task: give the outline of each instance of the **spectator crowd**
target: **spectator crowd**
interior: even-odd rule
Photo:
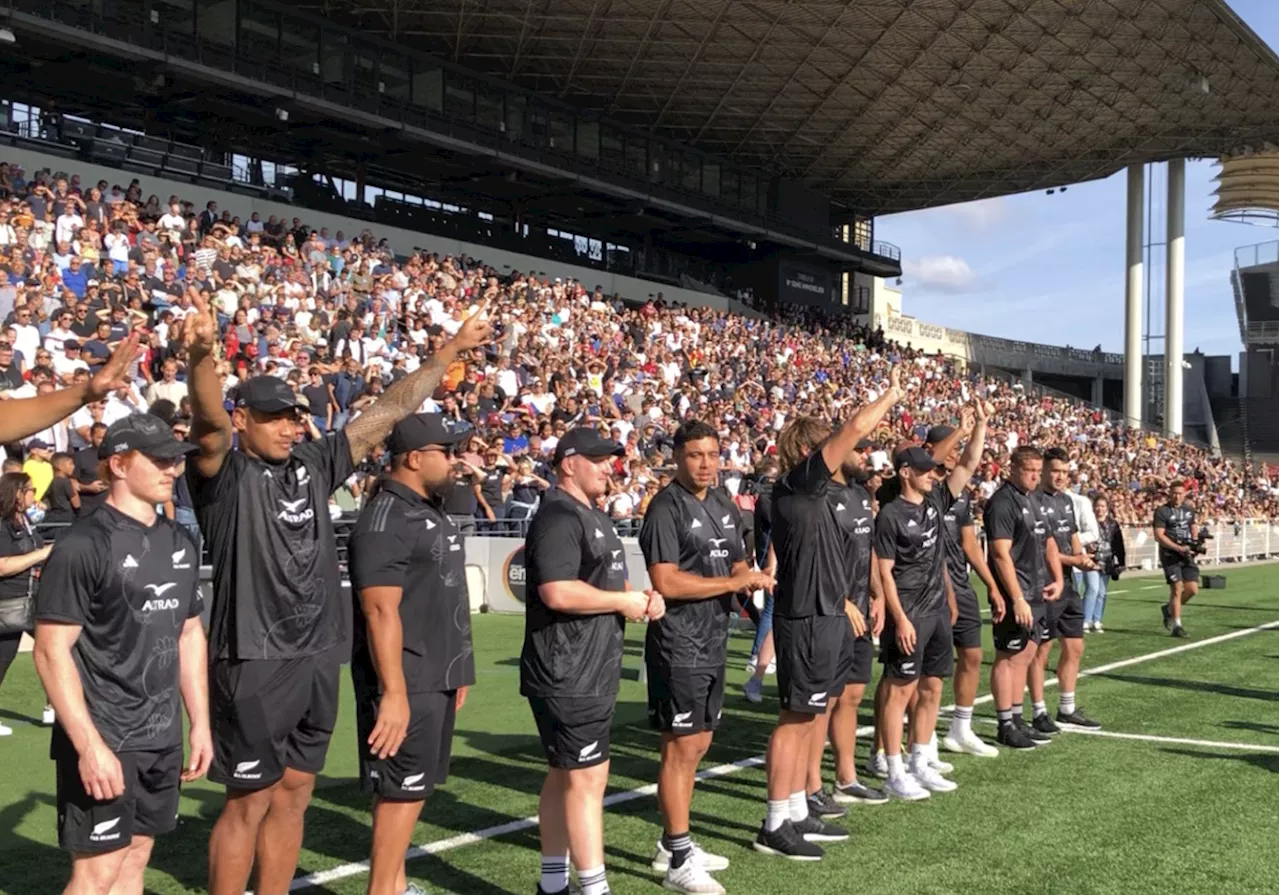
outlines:
[[[0,164],[0,400],[35,395],[81,382],[133,331],[146,346],[131,372],[132,384],[3,452],[32,476],[45,519],[67,521],[91,507],[101,491],[94,448],[111,422],[126,414],[150,411],[164,417],[185,437],[189,416],[182,329],[203,294],[220,322],[220,372],[228,397],[238,382],[260,373],[284,378],[310,409],[298,438],[317,438],[344,425],[378,398],[389,383],[419,367],[484,299],[500,336],[481,363],[455,363],[425,410],[439,410],[473,433],[461,452],[447,510],[482,530],[499,530],[529,517],[552,478],[548,459],[565,430],[588,422],[626,446],[605,504],[622,529],[636,528],[651,498],[667,480],[672,431],[690,415],[709,421],[723,436],[723,485],[745,510],[776,465],[776,435],[792,413],[841,418],[878,395],[890,366],[903,364],[908,395],[875,436],[870,464],[886,473],[893,450],[939,423],[954,423],[968,398],[983,393],[993,406],[978,488],[982,499],[992,494],[1018,444],[1061,445],[1070,451],[1076,490],[1108,494],[1119,522],[1146,526],[1175,478],[1185,482],[1201,519],[1228,522],[1276,517],[1275,483],[1260,470],[1241,467],[1190,444],[1119,426],[1096,408],[1067,398],[1031,395],[1019,384],[981,377],[949,359],[895,343],[849,317],[790,307],[760,319],[701,308],[627,302],[576,282],[497,271],[476,260],[418,251],[404,258],[368,230],[350,235],[279,218],[241,220],[218,208],[216,199],[144,196],[139,184],[83,183],[80,176]],[[331,507],[335,515],[355,509],[377,461],[347,482]],[[172,513],[189,522],[189,499],[180,486]]]

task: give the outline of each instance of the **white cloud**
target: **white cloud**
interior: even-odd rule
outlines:
[[[953,255],[934,255],[913,259],[903,259],[903,273],[909,285],[918,285],[930,290],[959,293],[971,291],[977,284],[977,276],[964,259]]]
[[[1009,217],[1010,207],[1004,196],[947,206],[945,210],[948,214],[958,219],[958,223],[964,228],[972,232],[984,232],[994,228]]]

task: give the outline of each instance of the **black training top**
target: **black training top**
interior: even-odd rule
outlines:
[[[427,499],[395,480],[384,480],[378,493],[366,504],[349,539],[348,554],[354,604],[353,679],[358,695],[375,695],[380,692],[366,621],[358,599],[361,589],[372,587],[397,587],[403,589],[399,609],[402,628],[402,666],[408,693],[450,691],[475,683],[475,674],[463,536],[438,501]]]
[[[76,624],[82,629],[72,651],[91,719],[107,745],[114,752],[157,751],[181,745],[178,639],[187,620],[198,616],[204,606],[198,590],[199,563],[194,544],[180,527],[160,516],[149,528],[107,504],[60,535],[42,573],[36,599],[37,621]]]
[[[624,592],[627,582],[624,548],[606,514],[586,505],[559,488],[548,492],[531,522],[525,545],[526,595],[525,634],[521,658],[521,694],[526,696],[615,698],[619,688],[625,618],[614,612],[585,615],[560,613],[546,606],[539,591],[541,584],[562,581],[583,581],[602,591]]]
[[[1181,506],[1175,507],[1169,504],[1162,505],[1155,510],[1153,516],[1153,528],[1165,530],[1167,536],[1176,543],[1187,544],[1191,539],[1191,527],[1194,523],[1194,511],[1190,504],[1184,502]],[[1162,564],[1168,564],[1185,561],[1185,555],[1170,551],[1160,544],[1159,551],[1159,558]]]
[[[975,525],[972,513],[972,492],[967,487],[952,500],[945,500],[947,508],[943,515],[943,540],[946,556],[948,573],[957,598],[975,596],[969,578],[969,564],[963,548],[962,529]],[[940,482],[935,487],[935,491],[946,488],[947,484]]]
[[[328,511],[328,497],[354,471],[347,435],[340,433],[295,447],[289,460],[275,465],[234,449],[226,457],[218,474],[208,480],[199,475],[193,462],[188,462],[186,473],[202,534],[207,544],[213,576],[212,611],[210,621],[210,655],[216,658],[278,659],[318,655],[343,645],[350,627],[350,601],[342,599],[334,527]]]
[[[1073,552],[1072,539],[1078,530],[1074,506],[1067,492],[1052,492],[1042,489],[1037,489],[1031,495],[1037,503],[1041,515],[1061,554],[1070,556]]]
[[[854,484],[842,486],[834,482],[827,493],[827,502],[835,516],[845,539],[842,554],[846,564],[846,573],[849,589],[847,596],[865,616],[869,609],[872,544],[875,521],[873,515],[870,495],[862,485]]]
[[[43,537],[29,525],[26,518],[20,520],[8,519],[0,521],[0,557],[19,556],[34,552],[44,546]],[[0,599],[25,598],[34,591],[35,574],[38,567],[34,566],[24,571],[13,575],[0,577]]]
[[[941,542],[942,515],[955,498],[946,483],[941,483],[941,488],[932,489],[918,505],[899,497],[882,508],[876,520],[875,553],[879,558],[894,560],[893,577],[903,611],[913,616],[948,612],[943,567],[945,552]]]
[[[1037,503],[1010,481],[1006,481],[991,497],[984,511],[984,526],[989,541],[1006,540],[1011,541],[1010,552],[1017,578],[1016,586],[1022,597],[1030,604],[1043,603],[1043,590],[1049,579],[1045,564],[1044,545],[1049,535],[1048,526],[1042,521]],[[1012,601],[1013,583],[1006,581],[998,563],[993,560],[990,564],[991,571],[1003,598]]]
[[[828,491],[834,484],[819,447],[776,482],[772,495],[772,541],[778,561],[776,579],[774,613],[789,618],[844,614],[844,603],[850,591],[847,565],[844,558],[844,534],[827,499]]]
[[[673,482],[655,494],[645,514],[639,541],[648,568],[658,564],[673,564],[680,570],[705,578],[728,577],[735,565],[746,561],[740,512],[725,493],[713,487],[701,501],[678,482]],[[732,594],[724,594],[699,600],[683,599],[669,601],[663,618],[646,626],[646,659],[668,668],[723,668],[726,658],[728,628],[725,617],[731,610]]]

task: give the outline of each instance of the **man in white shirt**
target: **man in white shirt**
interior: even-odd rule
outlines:
[[[178,369],[177,361],[171,357],[162,362],[162,378],[148,387],[146,397],[151,404],[159,400],[169,400],[176,408],[188,394],[188,388],[186,383],[177,380],[176,376]]]
[[[181,235],[186,228],[186,220],[182,214],[181,205],[177,202],[172,202],[169,207],[169,211],[165,214],[161,216],[158,222],[158,229],[162,231],[166,230],[171,231],[176,231],[176,235]]]
[[[77,339],[71,338],[61,342],[61,350],[53,350],[53,367],[58,380],[64,385],[70,384],[77,370],[89,370],[88,364],[81,357],[81,346]]]

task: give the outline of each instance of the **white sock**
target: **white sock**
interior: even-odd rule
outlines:
[[[1062,714],[1071,715],[1075,710],[1075,695],[1074,691],[1068,692],[1063,691],[1060,695],[1059,710]]]
[[[544,854],[541,858],[541,869],[540,886],[543,891],[549,893],[559,893],[567,891],[569,884],[570,857],[567,853],[562,856],[556,855],[549,856]]]
[[[608,895],[609,891],[604,864],[593,868],[579,870],[578,877],[582,895]]]
[[[807,793],[803,790],[797,793],[793,793],[789,798],[789,809],[791,821],[798,823],[804,821],[809,815],[807,801]]]
[[[973,713],[973,707],[956,705],[951,722],[950,732],[951,738],[960,739],[966,738],[971,732],[971,721]]]
[[[906,776],[901,753],[887,754],[887,763],[889,780],[900,780]]]
[[[1174,615],[1172,618],[1172,623],[1174,627],[1181,627],[1180,615]]]
[[[936,761],[939,757],[938,742],[936,731],[930,735],[931,737],[927,745],[927,754],[930,760]]]
[[[790,804],[790,798],[780,800],[768,800],[765,827],[767,832],[772,832],[780,828],[783,824],[791,819]]]
[[[930,757],[929,744],[912,743],[909,768],[913,772],[922,766],[927,766]]]
[[[1047,715],[1047,709],[1045,701],[1037,701],[1033,703],[1033,716],[1038,717],[1042,715]]]

